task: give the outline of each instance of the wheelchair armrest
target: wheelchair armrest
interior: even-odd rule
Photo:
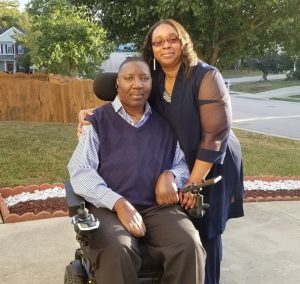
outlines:
[[[66,197],[67,203],[69,210],[69,216],[72,217],[76,215],[77,214],[77,210],[80,208],[81,202],[85,201],[84,198],[74,193],[73,188],[69,180],[65,182]]]

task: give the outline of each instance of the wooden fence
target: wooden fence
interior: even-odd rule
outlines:
[[[0,120],[4,121],[13,120],[20,121],[43,122],[61,122],[66,123],[73,122],[77,122],[77,116],[80,109],[93,107],[101,105],[105,103],[96,97],[93,91],[93,80],[82,80],[48,74],[12,74],[0,73]]]

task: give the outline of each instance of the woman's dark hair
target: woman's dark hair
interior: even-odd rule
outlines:
[[[152,47],[152,35],[155,29],[162,24],[167,24],[173,27],[177,32],[181,43],[182,55],[182,61],[184,68],[185,78],[188,78],[192,69],[192,67],[196,65],[198,60],[198,57],[196,53],[193,48],[193,44],[189,35],[182,25],[174,20],[170,19],[165,19],[155,23],[149,30],[145,38],[142,49],[142,55],[143,59],[147,62],[149,66],[153,66],[153,61],[154,57]],[[157,67],[160,66],[157,61]]]

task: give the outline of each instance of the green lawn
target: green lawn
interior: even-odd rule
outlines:
[[[221,72],[224,78],[227,79],[234,78],[238,78],[248,76],[262,76],[262,72],[258,70],[254,71],[245,69],[241,70],[239,69],[235,69],[237,70],[222,70]]]
[[[66,180],[67,176],[66,166],[69,159],[77,144],[76,131],[76,124],[36,123],[10,122],[0,122],[0,187],[47,183],[62,182]]]
[[[271,80],[267,81],[251,82],[239,83],[233,84],[230,86],[230,90],[233,91],[249,93],[257,93],[271,90],[281,88],[296,86],[300,86],[300,80],[287,80],[283,79],[285,80]]]
[[[287,139],[245,131],[235,129],[234,132],[241,142],[244,165],[244,174],[252,176],[255,175],[294,176],[300,176],[300,140],[295,140]]]
[[[274,100],[287,101],[296,102],[300,102],[300,94],[298,95],[293,95],[286,97],[282,98],[278,97],[273,97],[270,99]]]
[[[35,123],[15,122],[0,122],[0,187],[48,183],[60,182],[64,182],[68,177],[66,166],[77,144],[76,129],[76,124]],[[240,130],[234,130],[240,140],[242,146],[244,159],[244,171],[245,175],[268,175],[287,176],[300,175],[300,141],[291,140],[271,137]]]

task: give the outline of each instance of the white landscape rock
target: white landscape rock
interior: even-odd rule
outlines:
[[[65,189],[60,187],[55,187],[44,190],[37,190],[33,193],[22,192],[23,193],[5,198],[5,201],[8,207],[14,206],[20,202],[23,202],[33,200],[44,200],[48,198],[59,197],[66,197]],[[300,180],[289,180],[269,181],[256,180],[252,181],[244,181],[245,190],[300,190]]]
[[[289,180],[269,181],[255,180],[253,181],[244,181],[244,184],[245,190],[295,190],[300,189],[300,180]]]
[[[5,202],[8,208],[9,207],[13,206],[20,202],[23,202],[35,200],[45,200],[49,198],[60,197],[65,197],[66,195],[65,189],[60,187],[53,187],[55,188],[51,188],[44,190],[36,190],[33,193],[23,192],[19,194],[5,198]]]

